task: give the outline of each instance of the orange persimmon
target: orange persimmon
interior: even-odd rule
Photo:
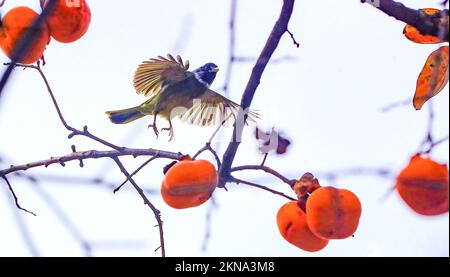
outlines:
[[[328,240],[320,238],[314,235],[310,230],[307,224],[306,214],[298,205],[294,200],[283,205],[279,210],[277,216],[277,223],[280,233],[285,240],[303,250],[311,252],[315,252],[321,250],[327,246]]]
[[[13,52],[23,37],[31,28],[38,16],[36,12],[27,7],[21,6],[12,9],[6,13],[2,20],[2,26],[0,26],[0,46],[5,54],[10,58],[12,58]],[[25,54],[18,62],[24,64],[31,64],[39,60],[42,56],[47,44],[50,42],[50,37],[48,28],[45,24],[36,30],[32,30],[35,32],[35,38],[33,43]]]
[[[361,204],[357,196],[352,192],[348,190],[331,187],[321,187],[313,192],[307,200],[306,207],[307,222],[310,229],[316,236],[325,239],[343,239],[352,236],[356,230],[358,226],[361,213]]]
[[[406,38],[416,43],[425,44],[430,44],[441,43],[445,41],[443,41],[437,37],[430,35],[425,35],[421,34],[419,30],[414,27],[410,25],[406,25],[403,32]],[[432,15],[437,13],[441,11],[439,9],[429,8],[424,8],[426,9],[421,9],[425,14]],[[448,15],[447,17],[441,20],[443,26],[448,26],[449,21],[448,20]]]
[[[430,99],[435,96],[444,89],[447,84],[449,80],[449,46],[443,46],[430,54],[418,78],[413,103],[416,110],[420,110],[425,103]]]
[[[407,167],[401,171],[397,179],[396,189],[406,204],[418,214],[430,216],[442,214],[449,211],[449,172],[447,166],[436,162],[429,158],[428,158],[418,154],[412,157]]]
[[[218,174],[213,164],[205,160],[197,160],[183,159],[183,160],[175,164],[167,171],[161,187],[161,194],[165,202],[170,206],[177,209],[181,209],[195,207],[200,205],[207,201],[210,198],[218,183]]]
[[[55,8],[47,19],[47,23],[52,37],[56,40],[63,43],[68,43],[73,42],[79,39],[87,32],[91,19],[91,12],[89,7],[85,0],[59,0]]]

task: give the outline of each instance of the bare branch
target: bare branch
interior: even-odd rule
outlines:
[[[423,154],[430,154],[434,148],[435,148],[441,144],[448,141],[449,140],[449,136],[447,136],[443,138],[432,142],[427,150],[424,151]]]
[[[292,40],[294,45],[298,48],[300,47],[300,43],[298,42],[297,41],[295,38],[293,33],[288,29],[286,31],[290,36]]]
[[[71,153],[65,156],[53,157],[49,159],[25,164],[11,167],[0,171],[0,176],[5,176],[11,173],[19,171],[25,171],[32,168],[39,167],[47,167],[53,164],[58,164],[65,165],[66,162],[77,160],[95,159],[104,158],[115,158],[123,156],[131,156],[135,157],[144,156],[156,156],[175,160],[179,160],[184,156],[180,153],[175,153],[164,151],[152,149],[140,149],[122,148],[121,150],[101,151],[94,150],[78,152]]]
[[[413,98],[408,98],[408,99],[395,102],[381,108],[380,110],[382,113],[386,113],[391,111],[392,110],[402,107],[411,105],[413,100],[411,99]]]
[[[14,191],[9,181],[5,175],[0,172],[0,176],[6,183],[14,199],[15,203],[15,204],[18,209],[33,215],[36,216],[36,214],[26,209],[22,208],[18,202],[18,200],[17,196]]]
[[[40,254],[35,242],[34,241],[30,231],[31,231],[28,227],[23,217],[23,213],[18,209],[16,203],[15,203],[12,198],[9,202],[11,209],[11,211],[16,221],[17,226],[24,243],[28,250],[31,256],[36,257],[40,256]]]
[[[238,184],[242,184],[257,188],[270,192],[274,194],[279,195],[292,201],[297,201],[297,199],[290,197],[283,193],[269,188],[261,185],[243,180],[232,177],[228,179],[227,178],[227,182],[235,183]]]
[[[256,170],[260,170],[272,175],[279,179],[290,186],[292,188],[293,188],[296,182],[296,180],[287,178],[277,171],[267,166],[261,165],[246,165],[244,166],[234,167],[230,169],[230,173],[240,171]]]
[[[130,178],[136,175],[136,174],[150,163],[159,157],[157,154],[149,159],[140,166],[132,173],[131,172]],[[126,180],[121,183],[118,187],[113,190],[113,193],[115,193],[119,191],[129,180],[128,176],[126,179]]]
[[[293,10],[295,0],[284,0],[281,13],[267,41],[265,46],[260,55],[254,67],[246,88],[241,99],[241,107],[245,110],[250,107],[254,96],[266,67],[272,56],[277,48],[282,36],[286,33],[287,29]],[[231,141],[224,155],[222,164],[219,170],[219,174],[222,180],[220,182],[219,187],[223,187],[225,184],[224,180],[230,177],[230,170],[240,143],[240,139],[237,138],[237,134],[241,134],[244,128],[244,124],[235,124]]]
[[[165,257],[165,246],[164,241],[163,222],[161,218],[161,213],[151,202],[146,196],[144,192],[134,180],[125,168],[123,164],[121,162],[118,157],[112,157],[112,158],[115,162],[121,171],[130,182],[135,189],[141,197],[146,205],[151,209],[153,213],[158,224],[157,227],[159,228],[160,240],[160,245],[161,253],[162,257]]]

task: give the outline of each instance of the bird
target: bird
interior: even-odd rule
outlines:
[[[207,126],[222,125],[230,120],[236,123],[240,116],[246,125],[249,121],[255,121],[260,118],[259,112],[252,110],[242,111],[241,106],[222,95],[210,89],[219,69],[217,65],[210,62],[192,71],[188,71],[190,64],[188,60],[184,61],[181,57],[168,54],[167,57],[160,56],[142,62],[135,71],[133,84],[137,94],[142,94],[150,99],[137,106],[125,109],[115,110],[105,112],[113,124],[125,124],[147,116],[153,116],[153,121],[147,128],[152,128],[157,138],[159,134],[157,126],[157,116],[161,117],[168,121],[170,127],[161,129],[161,131],[169,131],[169,141],[173,139],[174,133],[172,119],[178,117],[183,122],[199,126]]]

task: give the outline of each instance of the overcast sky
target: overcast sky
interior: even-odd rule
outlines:
[[[298,178],[304,173],[337,172],[351,167],[385,168],[397,172],[405,166],[425,136],[427,125],[427,105],[419,113],[410,105],[385,113],[380,112],[381,107],[413,97],[417,77],[428,55],[438,45],[417,45],[402,36],[404,24],[357,0],[303,1],[297,1],[289,27],[301,45],[297,50],[288,36],[284,36],[273,58],[289,56],[295,59],[268,65],[252,106],[264,115],[260,125],[266,128],[274,126],[288,136],[293,142],[286,156],[269,156],[267,163],[290,178]],[[75,128],[87,125],[93,133],[114,143],[130,147],[153,148],[193,154],[208,140],[214,129],[192,127],[178,121],[174,123],[175,139],[170,143],[163,133],[157,141],[147,128],[150,118],[126,125],[112,125],[103,111],[136,105],[146,100],[134,92],[132,82],[134,70],[141,61],[170,52],[190,60],[193,69],[210,61],[222,68],[211,88],[218,90],[223,86],[228,54],[229,0],[199,0],[133,1],[91,0],[92,20],[88,34],[73,44],[61,44],[53,40],[45,53],[47,64],[44,69],[66,118]],[[289,244],[279,234],[275,220],[277,211],[287,200],[266,192],[231,184],[228,192],[218,189],[214,195],[217,205],[211,216],[211,237],[206,251],[202,251],[206,214],[210,202],[198,208],[180,211],[169,208],[160,198],[159,189],[163,177],[162,168],[168,160],[154,162],[135,178],[142,186],[157,191],[149,197],[161,211],[164,222],[167,255],[175,256],[449,256],[449,215],[430,217],[418,216],[406,207],[395,192],[384,198],[394,184],[394,180],[371,176],[344,176],[333,181],[323,179],[322,184],[350,189],[358,195],[363,205],[361,221],[354,238],[332,242],[322,251],[311,254]],[[99,256],[159,256],[153,251],[160,243],[153,216],[136,193],[128,186],[114,196],[111,190],[79,182],[75,183],[42,181],[37,188],[27,181],[11,177],[12,182],[22,205],[37,213],[37,217],[11,210],[11,195],[3,184],[0,197],[0,256],[29,256],[30,252],[23,240],[17,222],[23,222],[30,233],[39,254],[45,256],[83,256],[81,248],[43,196],[49,194],[77,228],[82,237],[96,246],[92,254]],[[67,139],[68,132],[60,124],[38,72],[16,70],[0,102],[0,155],[5,161],[1,168],[69,153],[72,143],[82,150],[107,148],[84,138]],[[239,56],[256,57],[261,50],[280,11],[282,0],[241,0],[238,5],[236,51]],[[85,177],[103,176],[114,184],[121,184],[123,177],[110,160],[87,160],[83,169],[77,163],[30,170],[28,174]],[[435,112],[434,134],[437,139],[449,135],[449,95],[446,88],[434,101]],[[257,164],[262,158],[252,137],[252,128],[247,128],[234,165]],[[230,90],[230,98],[239,102],[254,63],[235,64]],[[288,186],[256,172],[242,177],[293,195]],[[447,141],[435,150],[432,158],[448,164],[449,145]],[[24,4],[37,8],[37,0],[8,1],[1,14],[13,6]],[[146,159],[123,159],[129,171],[133,170]],[[221,154],[232,130],[227,128],[219,136]],[[423,1],[402,0],[404,4],[416,8],[423,7]],[[2,61],[8,60],[2,53]]]

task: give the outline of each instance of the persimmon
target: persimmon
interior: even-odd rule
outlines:
[[[406,25],[403,32],[406,38],[416,43],[423,44],[431,44],[442,43],[445,42],[437,37],[430,35],[425,35],[421,34],[419,30],[414,27],[410,25]],[[428,15],[432,15],[440,12],[440,10],[439,9],[429,8],[424,8],[426,9],[421,9],[424,13]],[[441,18],[441,23],[443,27],[448,26],[449,21],[448,16],[445,18]]]
[[[293,201],[287,203],[280,208],[277,215],[277,223],[280,233],[285,240],[303,250],[311,252],[315,252],[321,250],[326,247],[329,241],[318,237],[312,233],[308,226],[305,212],[298,206],[297,202]]]
[[[167,171],[161,187],[161,194],[165,202],[170,206],[177,209],[182,209],[194,207],[201,205],[209,199],[214,191],[218,183],[218,174],[213,164],[205,160],[196,160],[184,159],[170,167]]]
[[[306,207],[307,222],[310,229],[316,236],[325,239],[343,239],[352,236],[355,232],[359,224],[359,220],[361,215],[361,204],[357,196],[351,191],[344,189],[339,189],[332,187],[321,187],[313,192],[307,200]]]
[[[0,28],[0,46],[5,54],[10,58],[11,58],[18,44],[31,28],[38,16],[36,12],[27,7],[21,6],[12,9],[6,13],[2,20],[2,25]],[[50,37],[48,28],[45,24],[32,32],[36,32],[33,43],[25,54],[18,62],[24,64],[31,64],[39,60],[42,56],[47,44],[50,42]]]
[[[407,167],[401,171],[397,179],[396,189],[407,205],[417,213],[423,215],[430,216],[442,214],[449,211],[449,171],[447,166],[439,163],[427,157],[418,154],[412,157]]]
[[[73,42],[81,38],[87,31],[89,27],[91,19],[91,12],[86,0],[59,0],[55,8],[47,19],[47,23],[52,37],[56,40],[63,43],[68,43]]]

